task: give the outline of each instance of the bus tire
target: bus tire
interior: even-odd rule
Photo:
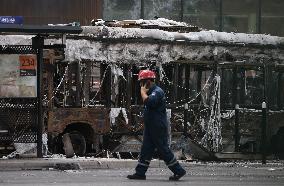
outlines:
[[[65,154],[67,158],[71,158],[75,155],[74,152],[73,147],[69,133],[65,133],[62,137],[63,147]]]
[[[69,133],[69,134],[73,148],[74,152],[77,156],[84,156],[86,152],[86,140],[84,136],[85,135],[83,135],[78,131],[72,131],[70,132]]]

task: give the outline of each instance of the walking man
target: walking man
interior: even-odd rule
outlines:
[[[146,176],[145,174],[148,168],[153,155],[155,149],[157,149],[159,154],[165,162],[168,167],[175,175],[170,176],[168,180],[178,180],[187,173],[181,166],[176,159],[173,153],[169,148],[168,139],[169,138],[167,121],[166,108],[165,95],[163,90],[155,84],[155,80],[156,76],[154,71],[148,70],[140,70],[138,77],[138,81],[140,82],[141,90],[140,88],[141,95],[144,105],[144,129],[143,142],[139,159],[135,170],[136,172],[132,175],[127,176],[128,179],[134,179],[145,180]]]

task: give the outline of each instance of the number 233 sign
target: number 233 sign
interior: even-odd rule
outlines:
[[[19,56],[20,66],[20,76],[36,76],[37,60],[36,55],[21,55]]]

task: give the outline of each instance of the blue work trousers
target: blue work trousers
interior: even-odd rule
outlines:
[[[141,149],[140,158],[139,156],[138,164],[136,167],[136,174],[143,176],[144,176],[148,168],[154,152],[156,148],[157,149],[159,154],[162,158],[170,170],[175,174],[181,175],[186,171],[180,166],[169,146],[168,139],[168,134],[167,127],[158,128],[150,127],[145,127],[144,132],[143,139],[143,143]]]

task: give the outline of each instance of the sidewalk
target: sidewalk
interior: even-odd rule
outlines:
[[[0,171],[19,170],[61,170],[98,169],[110,169],[131,168],[135,168],[137,164],[137,160],[127,159],[105,158],[81,157],[72,158],[58,157],[54,157],[50,158],[34,158],[4,159],[0,159]],[[260,160],[246,161],[242,160],[232,161],[215,162],[209,161],[210,162],[198,161],[193,161],[191,162],[180,160],[179,161],[183,167],[202,166],[210,165],[215,166],[222,165],[227,166],[231,166],[242,165],[240,166],[254,165],[262,167],[272,166],[276,165],[284,168],[284,160],[268,160],[266,165],[263,165]],[[151,161],[150,168],[166,168],[165,163],[161,160],[155,159]]]
[[[10,170],[40,170],[45,169],[49,170],[56,169],[63,170],[74,169],[72,170],[81,169],[107,169],[130,168],[134,168],[137,164],[137,160],[126,159],[103,158],[90,158],[81,157],[77,158],[36,158],[4,159],[0,159],[0,171],[3,170],[5,171]],[[165,163],[160,160],[151,160],[151,167],[155,168],[159,168],[166,167]],[[180,161],[184,166],[188,166],[188,162]]]

